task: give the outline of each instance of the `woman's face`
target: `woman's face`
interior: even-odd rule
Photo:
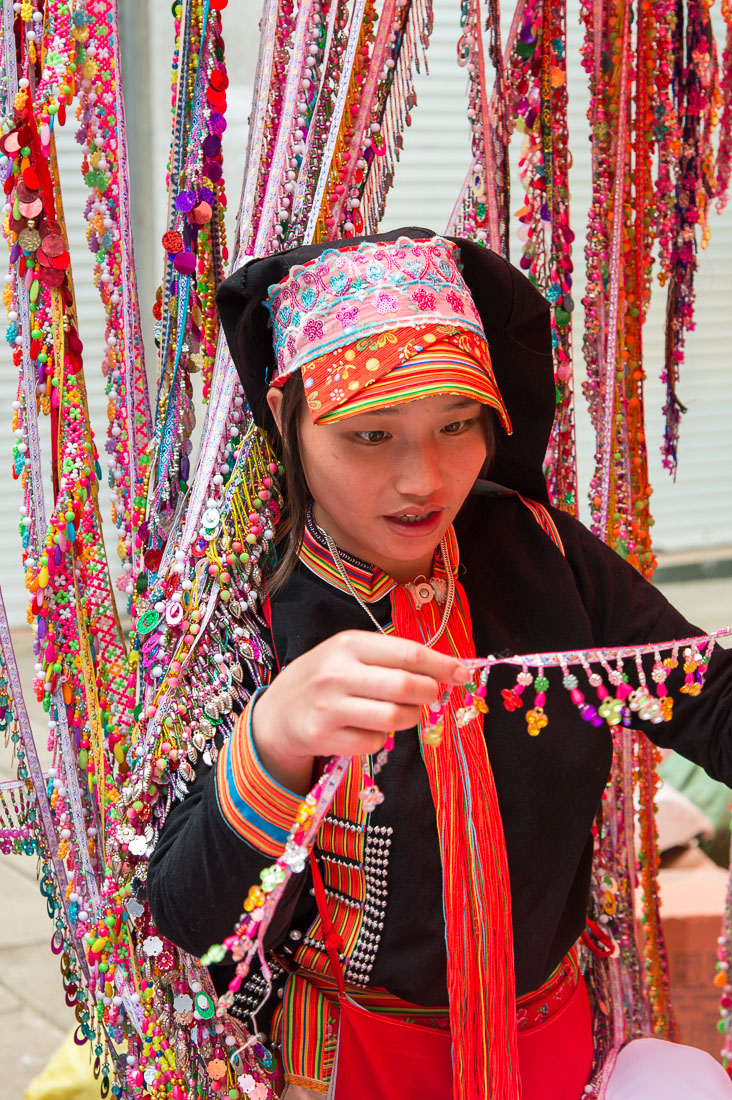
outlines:
[[[460,509],[486,459],[486,421],[482,404],[452,395],[436,395],[322,425],[313,424],[305,401],[299,419],[299,441],[304,474],[313,499],[315,520],[345,551],[380,567],[398,581],[407,582],[420,575],[430,576],[434,551]],[[282,396],[281,389],[271,388],[267,399],[277,422]]]

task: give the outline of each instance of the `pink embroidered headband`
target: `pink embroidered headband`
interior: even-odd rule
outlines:
[[[507,432],[512,428],[493,374],[489,349],[480,317],[460,271],[458,247],[439,236],[424,241],[403,237],[393,242],[365,242],[355,249],[329,249],[313,261],[292,268],[284,280],[269,287],[269,297],[264,303],[271,316],[276,363],[272,384],[281,386],[292,373],[300,369],[313,421],[336,419],[335,410],[341,415],[355,414],[370,403],[386,403],[376,395],[376,384],[391,378],[387,388],[392,404],[421,394],[471,391],[471,396],[495,408]],[[452,345],[444,363],[436,356],[425,362],[425,383],[400,391],[394,375],[407,362],[442,337],[442,346]],[[470,380],[457,378],[462,371]]]

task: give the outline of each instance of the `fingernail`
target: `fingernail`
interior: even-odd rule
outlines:
[[[471,671],[466,665],[460,665],[453,676],[453,682],[456,684],[463,684],[469,681],[471,677]]]

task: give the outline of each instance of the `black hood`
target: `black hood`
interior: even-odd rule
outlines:
[[[459,247],[463,275],[482,319],[491,352],[494,373],[514,429],[511,437],[498,430],[497,453],[491,474],[495,481],[534,499],[548,500],[542,466],[555,412],[555,393],[549,304],[521,272],[491,250],[465,239],[447,237]],[[275,360],[268,312],[263,305],[271,285],[281,282],[293,266],[308,263],[330,248],[356,247],[363,242],[393,241],[402,236],[424,240],[436,235],[429,229],[409,227],[378,235],[325,242],[299,247],[248,262],[222,283],[217,290],[216,300],[221,323],[237,370],[256,423],[270,432],[274,426],[265,399]]]

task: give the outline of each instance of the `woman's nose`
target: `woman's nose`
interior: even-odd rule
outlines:
[[[434,447],[427,444],[408,444],[400,455],[395,475],[395,485],[400,494],[426,500],[442,487],[442,475],[439,458]]]

